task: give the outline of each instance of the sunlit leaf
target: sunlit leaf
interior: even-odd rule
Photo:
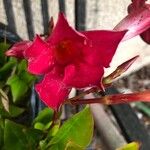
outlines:
[[[140,147],[140,143],[138,142],[134,142],[130,143],[121,147],[115,150],[141,150],[139,149]]]
[[[70,141],[70,142],[67,143],[65,150],[85,150],[83,148],[76,144]]]
[[[61,127],[57,133],[53,138],[48,145],[51,150],[56,150],[58,149],[65,150],[65,148],[68,142],[71,141],[76,144],[83,148],[85,148],[90,143],[93,133],[93,118],[89,108],[87,107],[82,111],[78,113],[64,123],[62,127]]]
[[[39,112],[38,116],[34,119],[33,123],[39,122],[45,124],[49,123],[52,119],[53,115],[53,110],[49,108],[44,108],[43,110]]]

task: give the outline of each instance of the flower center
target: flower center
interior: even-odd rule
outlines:
[[[69,40],[64,40],[60,42],[59,42],[55,48],[55,53],[56,61],[61,64],[67,64],[73,61],[78,58],[78,57],[81,52],[79,49],[79,48],[76,44],[75,45],[73,41]]]

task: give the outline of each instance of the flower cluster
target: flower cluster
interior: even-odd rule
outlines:
[[[8,51],[6,53],[7,56],[12,56],[26,59],[28,63],[28,71],[35,75],[42,75],[43,77],[42,81],[35,85],[35,88],[41,99],[46,105],[54,109],[54,110],[58,110],[61,105],[67,97],[72,87],[79,88],[93,87],[97,87],[101,90],[104,90],[103,82],[102,81],[104,72],[104,68],[108,67],[115,53],[118,46],[121,41],[126,40],[143,32],[148,29],[149,31],[150,21],[150,9],[149,5],[144,2],[142,6],[136,5],[139,0],[135,1],[129,7],[129,15],[120,22],[112,31],[104,30],[83,31],[81,32],[77,31],[70,26],[67,21],[63,13],[59,14],[57,23],[52,30],[50,35],[46,39],[42,39],[38,34],[33,41],[26,41],[20,42],[16,44]],[[134,10],[135,6],[138,9]]]

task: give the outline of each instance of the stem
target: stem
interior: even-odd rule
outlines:
[[[72,98],[66,100],[65,103],[67,102],[68,103],[70,101],[78,100],[86,95],[91,93],[96,92],[99,90],[97,87],[92,87],[94,88],[91,88],[87,90],[76,96]]]
[[[52,123],[50,127],[50,129],[52,129],[56,122],[58,118],[58,113],[59,112],[55,111],[54,112],[52,120]]]
[[[150,102],[150,90],[145,91],[137,93],[123,94],[117,94],[105,96],[100,98],[88,99],[72,100],[72,101],[68,99],[67,101],[68,103],[73,105],[86,104],[99,103],[108,105],[113,104],[118,104],[127,103],[140,101],[145,102]]]

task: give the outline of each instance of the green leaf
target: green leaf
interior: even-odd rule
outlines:
[[[19,74],[25,70],[27,69],[27,64],[26,60],[22,60],[18,65],[18,74]]]
[[[22,108],[12,105],[10,105],[10,109],[9,114],[11,117],[16,117],[22,114],[25,110],[26,109]]]
[[[45,125],[43,123],[37,122],[36,124],[35,122],[34,128],[40,130],[44,130]]]
[[[21,99],[25,94],[28,90],[28,85],[16,75],[14,75],[8,79],[7,84],[10,85],[13,98],[13,102],[16,103],[21,100]]]
[[[27,129],[29,130],[25,130],[24,133],[28,142],[28,149],[35,150],[37,149],[37,145],[38,145],[40,140],[42,139],[43,134],[44,133],[39,130],[33,129]]]
[[[32,82],[31,81],[35,80],[35,77],[27,72],[26,69],[27,71],[27,61],[26,60],[22,60],[18,65],[17,70],[18,68],[18,76],[28,84]]]
[[[20,125],[8,120],[5,121],[4,136],[4,146],[6,150],[27,150],[27,141],[24,135],[23,128],[24,127]]]
[[[70,141],[70,142],[67,143],[65,150],[85,150],[83,148],[76,144]]]
[[[0,42],[0,51],[3,51],[7,50],[10,46],[10,44],[4,42]]]
[[[36,149],[36,147],[41,138],[42,133],[40,131],[33,129],[27,129],[23,126],[19,124],[17,124],[9,120],[7,120],[5,121],[4,136],[4,148],[7,150],[19,150]]]
[[[3,144],[4,132],[3,128],[2,128],[0,124],[0,146],[1,148]]]
[[[60,121],[58,121],[58,123],[54,125],[52,129],[49,131],[48,136],[49,137],[51,138],[55,136],[59,130],[60,126]]]
[[[13,67],[14,67],[14,64],[15,66],[17,62],[16,59],[12,58],[8,61],[8,62],[3,65],[4,66],[0,68],[0,74],[4,74]]]
[[[29,87],[32,85],[33,81],[35,81],[36,78],[32,75],[25,71],[23,71],[19,74],[19,78],[25,82]]]
[[[0,107],[0,114],[4,117],[16,117],[22,114],[25,110],[26,109],[22,108],[12,105],[9,105],[9,112],[5,111],[4,109]]]
[[[63,125],[49,143],[48,145],[50,149],[55,150],[59,149],[64,150],[65,150],[66,146],[69,141],[71,141],[77,145],[78,145],[83,148],[87,147],[91,141],[93,133],[93,118],[89,108],[87,106],[84,110],[78,113],[64,123]]]
[[[124,146],[117,149],[115,150],[141,150],[139,149],[140,147],[140,143],[138,142],[131,142],[131,143],[124,145]]]
[[[49,108],[44,108],[43,110],[39,112],[38,116],[34,119],[33,123],[35,124],[35,123],[39,122],[45,125],[51,121],[53,116],[53,110]]]

